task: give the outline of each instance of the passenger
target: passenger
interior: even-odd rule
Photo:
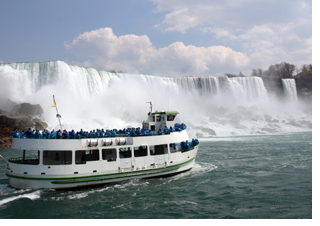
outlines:
[[[106,130],[105,135],[106,137],[110,137],[111,135],[109,130]]]
[[[42,136],[44,140],[46,137],[46,130],[45,128],[42,132]]]
[[[137,128],[136,132],[134,133],[138,136],[142,135],[141,134],[141,132],[140,128]]]
[[[195,146],[199,144],[199,141],[196,139],[192,139],[192,143],[194,147]]]
[[[80,131],[80,135],[83,136],[84,136],[84,132],[82,128]]]
[[[57,138],[56,137],[56,132],[53,130],[55,129],[53,129],[50,134],[50,138],[53,139]]]
[[[95,130],[91,131],[93,130],[90,130],[89,137],[91,138],[95,138],[96,137],[95,134]]]
[[[89,135],[88,131],[84,131],[83,136],[83,138],[88,138],[90,134]]]
[[[26,136],[24,130],[22,130],[21,133],[19,133],[20,138],[26,138]]]
[[[19,138],[20,137],[17,129],[16,129],[12,132],[12,136],[16,138]]]
[[[76,134],[73,129],[69,132],[69,138],[71,139],[75,139],[76,138]]]
[[[45,129],[47,130],[44,132],[46,132],[46,136],[45,136],[47,140],[49,138],[50,134],[49,130]]]
[[[62,137],[64,139],[68,139],[69,137],[69,135],[67,131],[65,130],[63,130]]]
[[[187,139],[185,145],[186,149],[189,149],[190,146],[188,141]]]
[[[111,137],[116,137],[118,135],[116,131],[114,130],[112,131],[111,132]]]
[[[35,138],[35,130],[34,129],[32,130],[30,136],[31,134],[31,138]]]
[[[25,133],[25,134],[27,138],[31,138],[32,136],[32,131],[30,127],[29,127]]]
[[[56,134],[56,138],[58,139],[62,138],[62,134],[61,129],[59,129]]]
[[[41,134],[37,128],[34,135],[34,137],[37,139],[41,138]]]

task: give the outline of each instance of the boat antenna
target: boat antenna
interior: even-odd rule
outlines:
[[[152,102],[151,101],[149,102],[145,102],[150,104],[150,113],[152,113]]]
[[[56,112],[57,112],[56,116],[58,119],[61,131],[62,131],[62,128],[60,118],[62,117],[58,112],[58,110],[57,105],[55,100],[55,96],[53,94],[53,100],[54,104],[55,105],[51,106],[56,108]]]

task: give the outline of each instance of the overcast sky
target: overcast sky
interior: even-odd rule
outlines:
[[[280,63],[284,61],[299,66],[312,63],[312,0],[173,0],[24,0],[0,0],[0,62],[40,62],[54,60],[60,60],[70,64],[95,68],[101,70],[120,70],[131,73],[137,73],[166,76],[188,76],[219,75],[242,72],[249,76],[253,68],[261,68],[265,70],[272,64]]]

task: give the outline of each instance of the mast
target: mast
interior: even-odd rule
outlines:
[[[150,103],[150,115],[152,112],[152,102],[150,101],[151,102],[147,102],[145,103]]]
[[[55,105],[51,106],[56,108],[56,112],[57,112],[56,116],[58,119],[61,131],[62,131],[62,127],[61,122],[60,120],[61,116],[58,112],[57,103],[56,105],[54,94],[53,96],[53,100],[54,104]]]

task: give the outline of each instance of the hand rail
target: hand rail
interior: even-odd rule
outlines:
[[[7,162],[8,165],[9,163],[7,159],[6,159],[1,155],[0,156],[5,162]]]

